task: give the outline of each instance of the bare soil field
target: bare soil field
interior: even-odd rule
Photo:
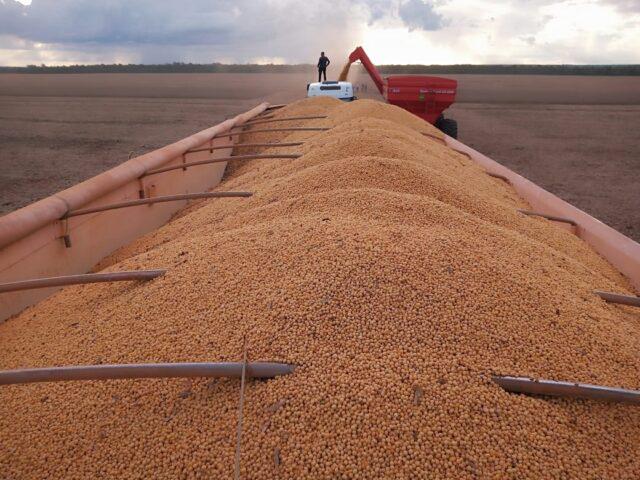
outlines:
[[[129,158],[172,142],[250,108],[261,101],[281,103],[304,97],[307,82],[314,81],[313,74],[89,74],[67,75],[1,74],[0,83],[0,213],[8,212],[93,176]],[[460,140],[507,166],[636,240],[640,240],[640,82],[637,77],[613,77],[449,75],[459,81],[458,102],[446,114],[459,121]],[[351,78],[362,97],[376,97],[377,93],[369,79],[354,67]]]

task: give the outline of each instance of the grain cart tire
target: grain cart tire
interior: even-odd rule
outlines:
[[[440,117],[437,121],[435,126],[441,130],[445,134],[457,140],[458,134],[458,130],[457,121],[453,119],[448,118]]]

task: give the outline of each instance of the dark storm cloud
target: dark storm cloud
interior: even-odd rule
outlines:
[[[447,25],[442,16],[435,11],[431,3],[420,0],[408,0],[399,5],[399,16],[405,24],[410,30],[420,29],[428,31],[438,30]]]
[[[334,0],[329,9],[324,2],[303,2],[292,0],[168,0],[34,0],[28,7],[14,0],[0,0],[0,36],[12,36],[28,42],[47,44],[57,50],[80,52],[101,52],[109,46],[139,61],[177,60],[208,61],[219,58],[229,61],[250,61],[256,58],[279,58],[289,61],[314,61],[309,52],[351,47],[357,34],[357,25],[365,23],[370,13],[364,0]]]
[[[370,23],[392,16],[397,12],[408,27],[432,30],[442,27],[442,17],[434,11],[432,5],[418,0],[402,0],[398,7],[397,1],[379,0],[334,0],[330,3],[283,0],[276,2],[265,0],[182,0],[178,1],[134,0],[35,0],[28,6],[13,0],[0,0],[0,34],[11,35],[36,42],[60,44],[153,44],[186,45],[227,44],[244,40],[261,41],[275,36],[285,28],[301,31],[318,29],[320,38],[339,32],[334,26],[351,25],[362,19]],[[355,17],[357,7],[365,18]],[[324,36],[318,27],[326,29]]]
[[[177,60],[208,61],[220,57],[228,61],[250,61],[255,58],[280,58],[290,62],[315,60],[309,58],[309,52],[352,47],[362,26],[390,15],[392,11],[397,11],[397,0],[391,3],[385,0],[334,0],[330,3],[293,0],[57,0],[33,0],[29,6],[13,0],[0,0],[0,35],[6,39],[10,36],[26,42],[46,44],[57,51],[89,52],[102,53],[107,46],[139,61]],[[1,42],[0,48],[7,48],[7,42]]]
[[[80,44],[85,43],[110,44],[140,43],[171,44],[199,44],[215,42],[225,43],[230,40],[242,14],[242,7],[247,8],[248,2],[238,2],[231,0],[183,0],[179,1],[125,0],[34,0],[28,7],[13,0],[8,0],[0,4],[0,32],[42,43]]]

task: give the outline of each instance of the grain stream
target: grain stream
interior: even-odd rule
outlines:
[[[351,64],[352,63],[348,62],[343,67],[340,73],[338,80],[341,81],[347,81],[350,69]]]

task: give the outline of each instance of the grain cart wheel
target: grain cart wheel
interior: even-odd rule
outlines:
[[[457,140],[458,132],[458,128],[457,123],[454,119],[446,118],[441,116],[436,120],[435,126],[447,135]]]

